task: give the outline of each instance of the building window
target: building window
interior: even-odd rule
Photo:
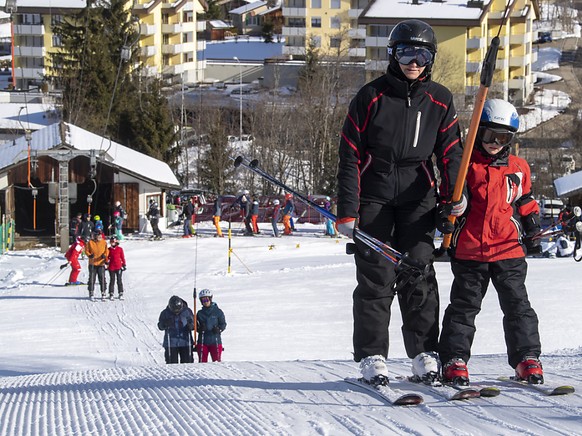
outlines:
[[[311,7],[314,9],[320,9],[321,7],[321,0],[311,0]]]
[[[319,17],[312,17],[311,20],[311,27],[316,28],[321,28],[321,18]]]
[[[305,28],[306,26],[305,18],[289,18],[288,21],[288,27]]]
[[[330,28],[335,29],[340,29],[341,25],[341,21],[339,17],[331,17],[330,20]]]
[[[169,24],[169,14],[162,14],[162,23],[165,24]]]
[[[341,38],[333,37],[331,37],[330,40],[330,48],[339,48],[341,44]]]
[[[163,34],[162,36],[163,42],[162,40],[163,45],[169,45],[170,41],[170,38],[168,34]]]
[[[388,26],[372,25],[370,26],[369,27],[369,36],[378,37],[388,37],[394,26]]]
[[[330,0],[330,8],[333,9],[340,9],[341,7],[341,0]]]

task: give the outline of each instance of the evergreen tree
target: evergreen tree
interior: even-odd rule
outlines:
[[[46,79],[62,90],[63,119],[78,126],[121,143],[151,156],[171,162],[174,157],[173,149],[174,129],[170,118],[167,100],[161,94],[161,87],[157,80],[152,79],[143,84],[138,63],[138,32],[137,21],[126,7],[126,0],[110,0],[90,3],[76,15],[66,16],[53,29],[54,34],[61,44],[61,49],[51,56]]]

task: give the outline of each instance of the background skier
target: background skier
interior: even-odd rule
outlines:
[[[88,286],[89,296],[92,300],[94,297],[94,287],[97,278],[100,286],[102,300],[106,298],[106,293],[105,265],[108,254],[108,249],[106,241],[103,239],[103,235],[100,231],[94,230],[91,240],[87,244],[85,248],[85,252],[89,259],[89,275]]]
[[[82,252],[85,246],[85,241],[79,236],[74,243],[70,246],[65,254],[65,258],[67,259],[67,264],[64,266],[70,265],[72,268],[67,285],[78,285],[82,284],[78,279],[79,274],[81,270],[81,266],[78,259]]]
[[[199,362],[208,362],[208,357],[209,353],[213,362],[220,362],[223,349],[221,336],[221,332],[225,330],[226,326],[225,316],[222,310],[212,301],[213,297],[213,293],[208,289],[204,289],[199,292],[199,297],[202,307],[197,313],[197,326],[198,336],[196,349],[199,357]]]
[[[160,230],[158,225],[160,216],[160,213],[158,205],[154,200],[150,200],[150,204],[149,209],[146,215],[152,227],[153,235],[152,239],[157,240],[162,239],[162,234]]]
[[[158,324],[159,329],[165,331],[163,346],[165,350],[165,360],[166,364],[188,363],[193,363],[193,344],[192,331],[194,328],[194,315],[191,309],[187,305],[186,301],[177,296],[172,296],[169,300],[167,307],[160,313]]]
[[[124,289],[122,279],[122,275],[126,268],[126,262],[123,248],[119,244],[119,242],[116,236],[110,236],[110,244],[108,252],[107,264],[107,268],[109,272],[109,296],[110,300],[114,300],[115,287],[117,281],[118,296],[119,300],[123,299]]]

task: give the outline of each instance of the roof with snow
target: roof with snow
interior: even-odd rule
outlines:
[[[95,134],[69,123],[62,122],[53,124],[32,133],[30,145],[32,150],[47,150],[68,147],[78,150],[97,150],[98,159],[110,166],[116,168],[139,179],[147,181],[157,186],[162,186],[172,188],[177,188],[181,186],[176,177],[168,165],[164,162],[134,150]],[[24,135],[13,142],[0,145],[0,172],[27,159],[28,145]]]
[[[363,22],[367,22],[371,19],[382,19],[393,20],[397,22],[404,19],[416,19],[425,20],[433,22],[440,20],[446,20],[450,25],[456,21],[478,21],[483,13],[483,10],[489,8],[490,0],[483,0],[483,8],[479,7],[468,7],[468,0],[453,0],[441,1],[419,0],[416,4],[409,0],[376,0],[371,2],[360,16],[359,21]]]
[[[55,122],[54,118],[55,112],[53,108],[44,104],[32,103],[25,104],[3,103],[0,106],[0,130],[10,130],[21,131],[25,129],[33,130],[37,130],[47,126]]]
[[[209,26],[210,26],[215,29],[228,29],[232,28],[232,25],[225,22],[226,21],[218,20],[209,20],[208,22]]]
[[[231,10],[230,9],[229,13],[234,14],[243,14],[264,6],[268,4],[267,3],[266,1],[256,1]]]
[[[574,194],[582,193],[582,170],[574,173],[564,176],[554,180],[554,184],[558,197],[566,196],[570,196]]]

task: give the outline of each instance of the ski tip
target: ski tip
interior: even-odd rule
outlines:
[[[480,396],[483,397],[487,398],[496,397],[500,395],[502,391],[498,388],[494,387],[485,387],[480,389]]]
[[[418,405],[423,403],[425,399],[421,396],[416,394],[406,394],[396,399],[393,403],[393,405],[400,406]]]
[[[258,163],[258,159],[253,159],[249,164],[249,165],[251,168],[255,168],[257,167],[259,162]]]
[[[241,156],[237,156],[234,161],[234,165],[235,167],[239,167],[243,161],[245,159]]]
[[[469,388],[465,389],[460,390],[456,393],[450,397],[450,400],[463,400],[467,399],[478,398],[481,396],[480,391],[475,389]]]

